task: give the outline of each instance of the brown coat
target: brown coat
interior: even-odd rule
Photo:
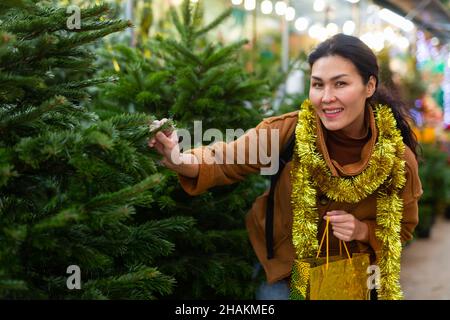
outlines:
[[[268,282],[271,283],[290,276],[292,263],[295,258],[295,252],[292,240],[292,211],[290,198],[292,189],[290,178],[291,162],[289,162],[281,173],[275,190],[274,201],[274,258],[268,260],[266,256],[265,235],[265,216],[268,191],[256,199],[246,219],[246,224],[250,240],[257,256],[265,270]],[[283,147],[293,133],[298,120],[298,111],[265,119],[256,127],[244,135],[230,143],[218,142],[210,146],[205,146],[186,151],[195,154],[198,159],[202,161],[198,177],[194,179],[179,175],[180,182],[184,190],[191,195],[197,195],[216,185],[227,185],[244,179],[247,174],[258,173],[262,166],[258,164],[233,164],[206,164],[211,162],[217,152],[225,157],[227,150],[234,148],[236,154],[237,146],[245,142],[245,149],[248,153],[249,132],[254,131],[258,136],[260,129],[279,129],[279,147]],[[318,208],[319,218],[318,237],[323,234],[325,224],[322,218],[329,210],[345,210],[367,224],[369,228],[369,244],[356,241],[348,243],[349,251],[354,252],[365,252],[370,253],[373,261],[379,252],[380,244],[375,235],[376,223],[376,195],[371,195],[357,204],[330,201],[323,195],[318,194]],[[418,201],[422,193],[422,188],[418,173],[418,164],[412,151],[407,146],[404,156],[406,163],[406,184],[401,193],[404,203],[404,209],[401,230],[401,239],[403,243],[411,239],[413,231],[418,222]],[[329,154],[326,141],[326,133],[321,124],[320,119],[316,117],[318,147],[333,175],[346,176],[356,175],[366,168],[376,141],[377,131],[372,110],[366,117],[366,122],[371,133],[370,139],[365,143],[361,151],[360,160],[355,162],[341,165],[336,161],[334,156]],[[330,254],[338,254],[338,239],[330,232]],[[268,149],[270,152],[270,135],[268,135]],[[250,157],[247,152],[246,161]]]

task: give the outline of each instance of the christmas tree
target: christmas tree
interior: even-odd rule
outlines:
[[[202,20],[202,5],[183,1],[180,14],[176,9],[171,9],[170,14],[177,36],[171,33],[155,35],[146,43],[140,43],[136,49],[123,44],[107,47],[103,52],[102,66],[110,66],[106,76],[119,76],[118,84],[107,84],[98,90],[93,109],[106,119],[125,110],[131,112],[144,112],[154,115],[159,119],[166,117],[174,119],[180,128],[187,129],[194,135],[194,121],[202,121],[203,130],[214,128],[221,130],[224,135],[227,128],[234,129],[241,128],[245,131],[261,122],[263,101],[270,99],[271,93],[267,86],[268,80],[254,80],[239,61],[238,54],[246,40],[226,45],[208,40],[207,35],[231,14],[230,10],[225,12],[205,27]],[[188,233],[178,233],[174,254],[158,260],[160,269],[176,278],[177,284],[170,298],[233,298],[253,298],[256,281],[252,279],[256,258],[250,245],[245,227],[245,216],[255,198],[262,193],[267,186],[267,180],[259,176],[248,177],[246,181],[229,186],[217,187],[199,197],[190,197],[181,188],[175,175],[161,167],[160,172],[169,180],[167,187],[154,194],[165,206],[160,212],[160,217],[193,217],[197,225]]]
[[[153,299],[171,293],[175,279],[155,268],[156,261],[172,253],[175,247],[170,238],[188,231],[192,224],[192,218],[178,216],[141,220],[134,214],[141,209],[159,205],[152,194],[165,186],[166,177],[156,172],[156,167],[147,150],[148,125],[154,118],[143,113],[121,114],[102,120],[94,113],[80,105],[88,99],[87,88],[102,83],[111,82],[111,78],[83,79],[83,73],[91,68],[95,55],[85,46],[114,32],[120,31],[130,26],[129,22],[108,19],[108,6],[100,5],[69,13],[67,9],[49,6],[47,1],[9,0],[0,2],[0,298],[67,299],[73,298],[92,299]]]

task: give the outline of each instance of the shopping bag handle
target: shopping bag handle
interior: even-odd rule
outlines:
[[[325,237],[326,237],[326,269],[328,269],[329,257],[329,217],[326,217],[326,226],[320,243],[316,257],[317,258],[319,257]],[[347,255],[351,263],[351,257],[346,244],[345,241],[339,240],[339,243],[340,255],[342,255],[342,249],[341,244],[343,244],[346,251]]]

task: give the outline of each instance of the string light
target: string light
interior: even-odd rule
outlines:
[[[343,25],[343,33],[347,35],[352,35],[354,33],[355,29],[356,26],[354,22],[350,20],[347,20]]]
[[[432,37],[430,41],[433,46],[438,46],[440,42],[438,38],[436,37]]]
[[[255,10],[256,6],[256,0],[245,0],[244,3],[244,8],[248,11]]]
[[[269,0],[265,0],[261,2],[261,12],[264,14],[271,14],[273,10],[273,5],[271,1]]]
[[[442,90],[443,88],[444,95],[443,100],[444,100],[443,104],[444,110],[444,127],[450,129],[450,53],[448,53],[448,59],[447,64],[444,70],[444,82]]]
[[[405,37],[402,36],[397,39],[397,46],[404,50],[405,50],[409,47],[410,43],[408,39]]]
[[[397,37],[394,31],[391,27],[387,26],[383,31],[384,37],[391,45],[394,45],[397,41]]]
[[[414,24],[409,20],[399,15],[388,9],[384,8],[385,9],[380,10],[378,14],[380,18],[387,22],[392,24],[400,28],[406,32],[411,32],[414,28]]]
[[[293,7],[289,7],[286,9],[285,16],[285,17],[287,21],[291,21],[294,20],[296,13],[295,9]]]
[[[286,3],[282,1],[277,1],[275,5],[275,10],[276,14],[281,16],[284,15],[285,15],[287,9],[287,5]]]
[[[300,17],[296,19],[295,24],[295,28],[299,31],[304,31],[308,28],[309,22],[307,18],[303,17]]]
[[[327,36],[327,30],[321,25],[322,24],[316,23],[309,28],[308,33],[310,37],[318,40],[322,41],[326,40]]]
[[[365,34],[363,34],[360,38],[361,40],[369,46],[369,47],[378,52],[382,50],[384,47],[384,34],[381,32],[377,32],[371,33],[373,32],[369,32]]]
[[[329,23],[329,25],[328,23],[326,27],[327,33],[327,34],[329,37],[334,35],[338,33],[338,28],[337,24],[333,23]]]
[[[324,0],[315,0],[313,5],[313,9],[318,12],[324,11],[326,5]]]

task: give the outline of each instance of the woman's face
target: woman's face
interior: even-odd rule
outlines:
[[[364,128],[364,112],[366,99],[375,92],[376,79],[372,76],[367,84],[364,84],[362,78],[354,64],[349,60],[337,55],[321,57],[313,64],[311,74],[311,81],[309,97],[317,113],[326,129],[332,131],[341,130],[349,136],[354,137],[359,137]]]

